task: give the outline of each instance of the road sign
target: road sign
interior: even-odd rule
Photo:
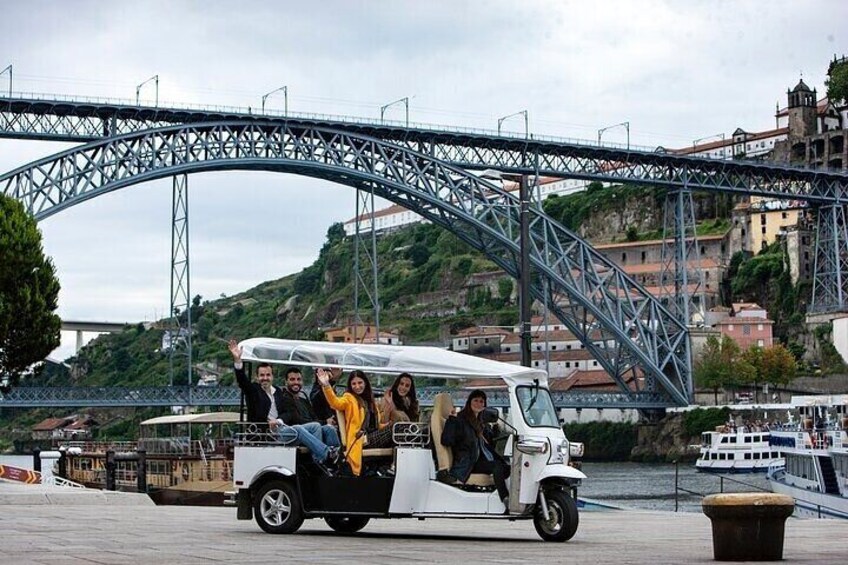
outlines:
[[[7,465],[0,465],[0,479],[4,479],[29,484],[39,484],[41,481],[41,473],[34,471]]]

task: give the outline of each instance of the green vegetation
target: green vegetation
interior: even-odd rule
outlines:
[[[843,61],[837,64],[833,64],[830,70],[829,77],[824,81],[827,89],[827,96],[829,100],[836,104],[848,101],[848,62]]]
[[[716,426],[722,425],[728,421],[730,410],[726,407],[721,408],[711,408],[703,409],[699,408],[685,412],[683,415],[683,427],[686,434],[691,438],[698,438],[703,432],[714,430]]]
[[[7,390],[40,368],[40,361],[59,345],[61,321],[55,313],[58,303],[59,284],[52,261],[44,256],[40,232],[35,221],[16,200],[0,194],[0,292],[0,390]]]
[[[629,461],[631,451],[637,442],[637,430],[635,424],[603,421],[599,422],[578,423],[564,424],[563,429],[567,438],[571,441],[583,442],[585,447],[584,460],[589,461]]]

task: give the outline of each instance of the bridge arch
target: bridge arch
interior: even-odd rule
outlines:
[[[233,121],[165,127],[97,141],[30,163],[0,177],[3,193],[19,200],[39,220],[86,200],[125,187],[178,174],[220,170],[260,170],[298,174],[320,178],[362,190],[374,190],[375,194],[405,207],[447,229],[483,253],[515,278],[519,272],[519,201],[499,187],[464,170],[414,150],[355,132],[298,124]],[[650,294],[582,239],[544,214],[540,209],[531,206],[530,253],[534,273],[530,290],[536,299],[547,298],[558,318],[577,336],[631,399],[639,397],[686,405],[692,398],[691,360],[687,329]]]

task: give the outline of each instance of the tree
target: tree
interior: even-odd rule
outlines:
[[[715,335],[710,335],[694,368],[694,377],[697,385],[714,390],[714,402],[718,405],[717,394],[719,388],[728,388],[741,385],[753,381],[756,370],[748,361],[743,358],[738,344],[731,338],[725,335],[719,340]]]
[[[754,386],[754,402],[758,401],[757,400],[758,384],[764,381],[764,348],[754,345],[743,352],[743,357],[754,369],[752,382]]]
[[[60,344],[61,319],[55,314],[60,286],[55,274],[55,268],[50,259],[44,256],[40,232],[35,221],[16,200],[0,195],[0,389],[6,391],[40,368],[40,362]]]
[[[829,77],[824,81],[827,88],[827,96],[830,101],[837,103],[848,101],[848,61],[843,60],[842,62],[832,64],[829,71]]]
[[[796,362],[794,357],[790,351],[780,344],[764,349],[762,356],[762,380],[773,385],[787,385],[796,377]]]

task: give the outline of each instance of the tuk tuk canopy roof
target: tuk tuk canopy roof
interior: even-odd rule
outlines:
[[[177,415],[171,415],[155,417],[141,422],[141,426],[147,426],[163,424],[200,424],[219,423],[238,422],[240,419],[240,414],[236,412],[209,412],[204,413]]]
[[[461,379],[474,378],[497,378],[516,384],[527,383],[537,380],[544,385],[548,381],[545,371],[500,362],[434,347],[306,341],[259,337],[245,340],[239,344],[243,348],[242,359],[246,361],[299,366],[337,368],[348,370],[358,369],[368,373],[373,373],[394,375],[406,372],[415,377],[420,376]]]

